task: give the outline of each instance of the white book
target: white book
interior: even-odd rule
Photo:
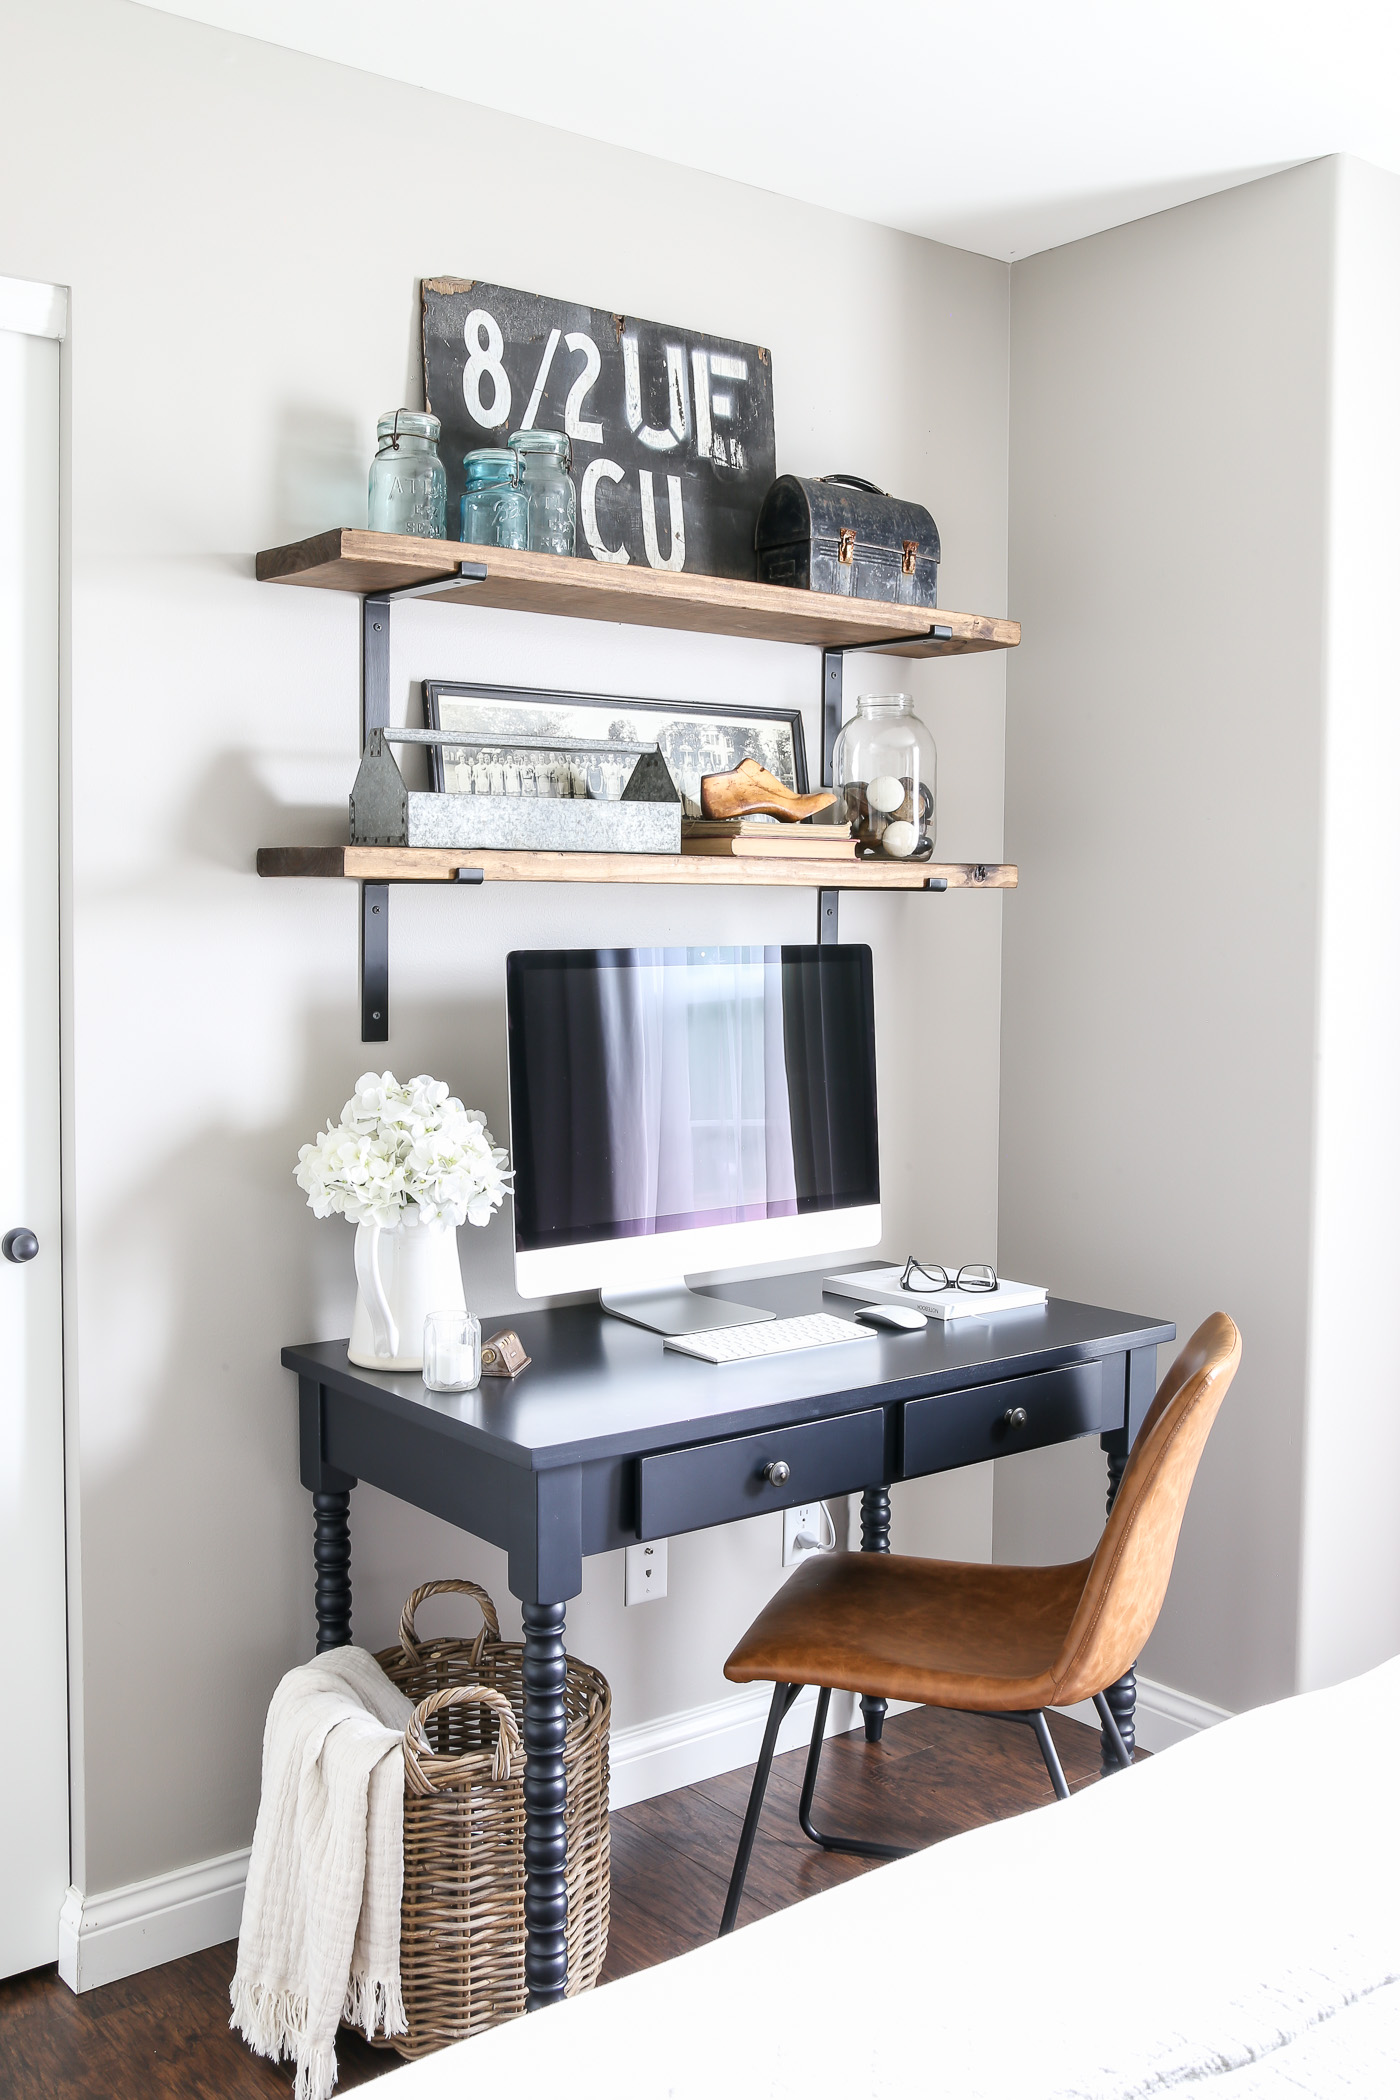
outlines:
[[[868,1303],[879,1303],[909,1307],[941,1321],[972,1317],[985,1318],[1001,1313],[1043,1305],[1049,1296],[1045,1287],[1017,1283],[1001,1277],[994,1292],[969,1292],[952,1289],[944,1291],[914,1291],[901,1288],[902,1265],[824,1277],[824,1291]]]

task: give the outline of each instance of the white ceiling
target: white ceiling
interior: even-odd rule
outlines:
[[[1395,0],[1170,0],[692,0],[392,0],[189,0],[160,9],[1008,260],[1322,154],[1348,151],[1400,173],[1400,4]]]

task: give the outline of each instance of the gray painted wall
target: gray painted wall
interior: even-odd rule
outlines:
[[[266,1697],[310,1640],[309,1533],[279,1343],[348,1326],[350,1231],[312,1220],[290,1178],[295,1152],[373,1059],[357,1040],[352,890],[255,881],[256,845],[342,836],[357,720],[354,601],[255,586],[254,549],[360,517],[375,414],[416,397],[416,277],[472,273],[764,342],[774,355],[780,470],[854,469],[930,503],[945,536],[944,602],[1020,616],[1002,825],[1005,664],[899,666],[940,743],[940,852],[1023,862],[1016,896],[849,900],[842,930],[875,948],[889,1253],[985,1254],[1058,1290],[1194,1322],[1221,1303],[1245,1329],[1246,1364],[1206,1458],[1148,1672],[1230,1707],[1356,1666],[1400,1638],[1400,1571],[1391,1565],[1398,1411],[1379,1350],[1334,1311],[1359,1218],[1387,1262],[1394,975],[1372,967],[1400,929],[1385,853],[1396,759],[1384,623],[1367,619],[1393,578],[1395,183],[1322,162],[1016,265],[1002,266],[110,0],[61,0],[6,14],[16,76],[64,82],[63,152],[43,95],[15,104],[0,142],[0,272],[71,284],[66,1049],[76,1880],[92,1893],[247,1842]],[[504,1134],[502,956],[511,945],[810,937],[807,900],[496,890],[394,896],[394,1068],[440,1072]],[[424,674],[802,706],[816,748],[818,664],[811,652],[420,606],[396,614],[396,709]],[[589,1563],[570,1641],[612,1678],[622,1727],[723,1697],[722,1656],[779,1578],[777,1524],[770,1520],[674,1542],[667,1603],[624,1615],[617,1559]],[[357,1637],[383,1643],[413,1582],[459,1570],[506,1590],[500,1557],[366,1489],[356,1496]],[[999,1466],[994,1548],[1028,1561],[1087,1550],[1100,1524],[1103,1463],[1091,1446]],[[971,1559],[993,1548],[990,1469],[896,1492],[896,1544]],[[514,1308],[507,1224],[461,1237],[470,1300],[486,1313]],[[1376,1461],[1358,1504],[1350,1424],[1361,1393]],[[891,682],[874,660],[852,684]]]
[[[1171,1316],[1184,1336],[1217,1305],[1234,1315],[1244,1335],[1244,1363],[1201,1466],[1165,1608],[1143,1663],[1152,1678],[1231,1709],[1290,1692],[1297,1682],[1302,1474],[1307,1407],[1322,828],[1332,278],[1337,164],[1328,160],[1222,194],[1015,265],[1012,298],[1010,599],[1027,635],[1009,670],[1006,839],[1029,879],[1006,906],[1002,1051],[1001,1244],[1003,1267],[1068,1294]],[[1102,1460],[1084,1447],[998,1464],[994,1552],[1031,1562],[1089,1549],[1102,1519]]]
[[[945,537],[945,602],[996,613],[1006,604],[1006,267],[112,0],[5,7],[10,77],[41,85],[11,100],[0,141],[0,272],[72,285],[67,951],[69,1427],[76,1728],[74,1877],[90,1894],[239,1847],[251,1836],[265,1702],[310,1641],[310,1512],[296,1480],[292,1384],[276,1361],[283,1341],[347,1332],[352,1293],[350,1229],[312,1219],[290,1177],[297,1151],[372,1062],[442,1075],[504,1135],[503,956],[510,946],[813,937],[814,901],[782,894],[699,900],[653,890],[397,893],[392,900],[394,1034],[384,1054],[358,1043],[352,887],[256,881],[256,845],[342,837],[357,736],[357,608],[353,599],[255,585],[252,552],[332,524],[360,522],[376,414],[418,396],[416,279],[427,272],[473,275],[766,343],[774,360],[780,470],[854,470],[930,503]],[[887,1250],[994,1247],[1000,900],[960,897],[853,900],[842,929],[875,947],[889,1230]],[[801,703],[815,747],[820,668],[815,652],[424,606],[395,613],[397,709],[419,676],[480,677],[671,697]],[[777,1519],[676,1542],[666,1603],[624,1615],[620,1561],[590,1562],[570,1640],[614,1682],[619,1727],[723,1697],[722,1657],[781,1577]],[[900,668],[941,746],[940,849],[955,859],[1001,855],[1004,664],[989,657]],[[459,1570],[505,1594],[502,1558],[366,1489],[355,1498],[356,1637],[387,1642],[412,1583]],[[899,1539],[917,1551],[987,1552],[989,1475],[900,1495]],[[461,1234],[469,1301],[488,1314],[515,1308],[507,1224]],[[852,682],[887,689],[891,671],[870,660]]]

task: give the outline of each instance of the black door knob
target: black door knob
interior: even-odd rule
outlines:
[[[0,1243],[0,1249],[5,1259],[13,1263],[23,1263],[35,1258],[39,1250],[39,1243],[36,1235],[27,1228],[14,1228],[5,1234]]]
[[[1007,1427],[1013,1429],[1026,1426],[1028,1419],[1027,1410],[1020,1405],[1007,1410],[1002,1418]]]

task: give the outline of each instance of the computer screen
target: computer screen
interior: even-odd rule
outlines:
[[[630,1270],[639,1278],[784,1252],[869,1244],[867,1213],[880,1204],[871,950],[854,945],[518,951],[507,957],[508,1023],[517,1274],[539,1277],[568,1273],[576,1282],[622,1280]],[[526,1257],[609,1249],[608,1258],[540,1268]]]

